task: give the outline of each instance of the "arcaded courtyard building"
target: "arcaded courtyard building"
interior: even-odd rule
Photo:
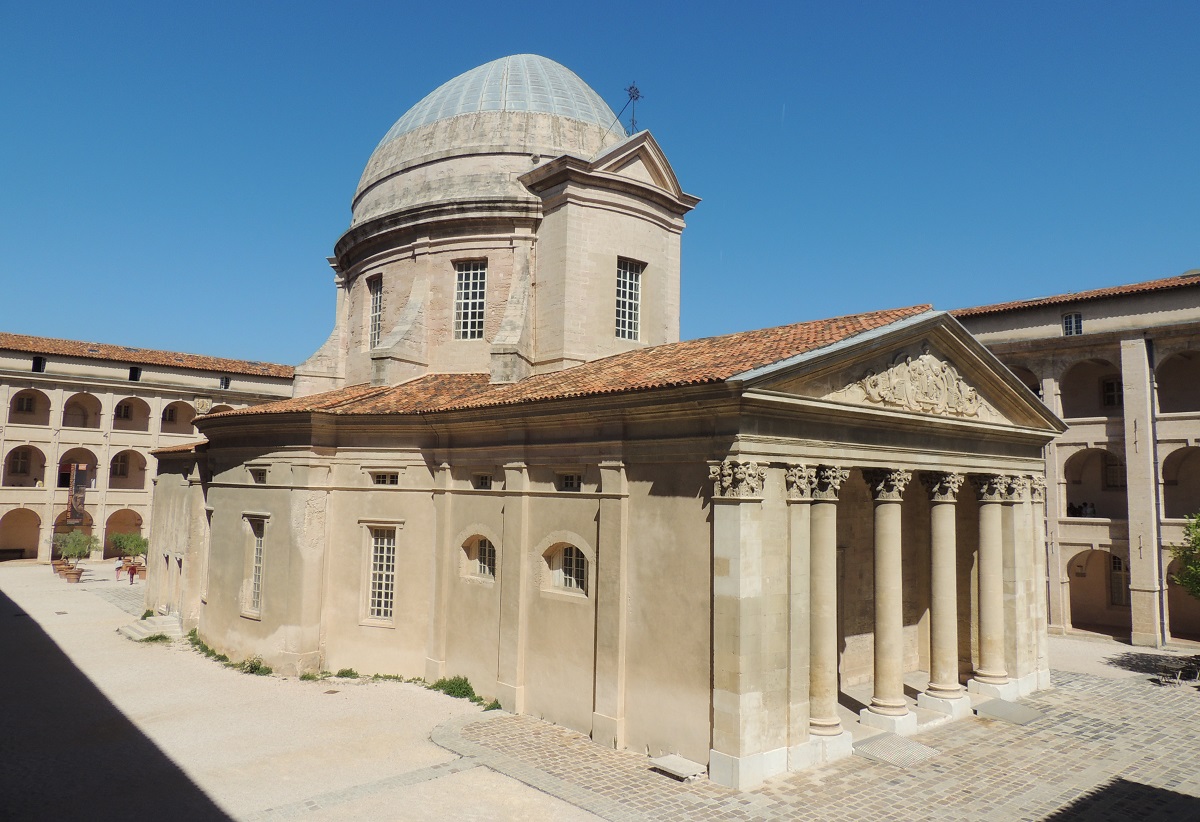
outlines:
[[[153,483],[157,468],[154,449],[197,440],[193,419],[198,413],[219,412],[290,396],[293,370],[291,366],[0,332],[0,559],[35,558],[50,562],[55,533],[79,528],[101,539],[104,557],[113,555],[111,537],[117,533],[149,534]],[[82,503],[75,517],[67,510],[72,478]]]
[[[354,198],[351,228],[335,246],[338,324],[319,353],[297,369],[296,398],[198,419],[207,443],[160,450],[153,539],[182,572],[152,574],[150,600],[234,659],[257,655],[287,673],[342,668],[431,678],[461,674],[507,708],[585,731],[601,744],[697,760],[719,783],[749,788],[769,775],[849,754],[848,721],[912,733],[918,705],[951,717],[969,713],[966,690],[1010,698],[1047,684],[1043,448],[1064,426],[949,314],[918,306],[679,342],[679,241],[685,213],[699,201],[682,192],[664,154],[647,132],[626,136],[605,103],[572,72],[544,58],[521,54],[489,63],[450,81],[405,113],[375,150]],[[866,685],[872,695],[857,716],[840,707],[846,689]],[[904,692],[914,674],[923,684],[917,701]]]
[[[1200,271],[1142,283],[979,307],[953,313],[1070,427],[1065,435],[1047,447],[1047,514],[1051,630],[1087,629],[1129,636],[1135,645],[1160,646],[1173,638],[1200,639],[1200,603],[1170,579],[1175,571],[1168,546],[1182,542],[1185,517],[1200,512]]]

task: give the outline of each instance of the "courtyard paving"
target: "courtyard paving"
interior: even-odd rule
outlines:
[[[76,587],[56,580],[43,565],[0,563],[0,655],[5,673],[0,721],[0,819],[126,819],[150,813],[176,819],[535,819],[1106,820],[1200,820],[1200,689],[1158,684],[1161,657],[1198,654],[1196,647],[1162,654],[1107,641],[1052,637],[1053,687],[1022,701],[1043,716],[1024,726],[973,718],[927,730],[914,738],[939,754],[906,769],[855,756],[815,770],[774,778],[758,790],[740,794],[705,781],[682,783],[651,771],[646,756],[600,748],[585,736],[529,717],[489,712],[411,684],[334,679],[317,682],[244,675],[206,660],[183,645],[139,645],[116,635],[116,628],[140,615],[143,584],[114,583],[109,566],[98,566]]]

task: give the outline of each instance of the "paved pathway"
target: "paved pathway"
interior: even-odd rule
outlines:
[[[0,710],[0,774],[0,817],[19,820],[68,818],[86,811],[89,819],[136,818],[146,811],[176,819],[518,819],[943,820],[1200,820],[1200,690],[1193,686],[1165,687],[1153,681],[1161,654],[1108,642],[1051,638],[1054,687],[1023,702],[1044,715],[1026,726],[973,718],[935,728],[914,738],[939,754],[907,769],[856,757],[822,768],[775,778],[759,790],[741,794],[706,782],[680,783],[651,771],[645,756],[600,748],[585,736],[529,717],[480,712],[474,706],[404,683],[333,680],[317,683],[233,673],[182,646],[140,646],[116,636],[115,629],[141,613],[141,585],[115,584],[98,571],[92,583],[68,586],[37,565],[0,564],[0,652],[17,678]],[[64,703],[81,705],[82,730],[52,726]],[[110,784],[134,772],[143,789],[124,802]],[[60,797],[64,771],[76,791]]]

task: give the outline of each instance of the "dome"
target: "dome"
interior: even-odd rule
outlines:
[[[436,89],[414,106],[393,125],[381,142],[381,146],[406,133],[434,122],[463,114],[488,111],[525,111],[552,114],[615,130],[623,138],[625,134],[614,113],[599,95],[570,70],[555,61],[534,54],[520,54],[497,59],[459,75]]]
[[[587,160],[627,137],[615,114],[598,94],[569,69],[545,57],[525,54],[504,57],[477,67],[446,82],[416,104],[389,129],[368,160],[352,202],[351,227],[382,217],[438,203],[490,200],[522,201],[532,197],[516,179],[535,163],[568,154]]]

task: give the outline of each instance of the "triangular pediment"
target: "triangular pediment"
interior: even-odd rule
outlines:
[[[591,161],[592,170],[622,176],[658,187],[678,197],[683,194],[675,175],[661,148],[650,133],[642,131],[624,141],[607,149]]]
[[[1062,430],[1066,428],[1004,365],[950,316],[938,311],[918,320],[897,324],[895,330],[882,329],[860,340],[856,339],[747,375],[746,389],[803,398],[836,407],[876,410],[896,414],[959,420],[989,424]]]

